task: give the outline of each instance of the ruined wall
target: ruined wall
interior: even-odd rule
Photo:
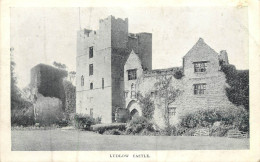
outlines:
[[[63,70],[47,65],[41,64],[39,64],[37,65],[31,69],[31,83],[30,83],[32,87],[37,89],[37,92],[41,94],[46,97],[52,97],[59,98],[62,102],[62,106],[64,111],[65,109],[65,93],[63,83],[63,77],[64,79],[67,75],[67,72]]]

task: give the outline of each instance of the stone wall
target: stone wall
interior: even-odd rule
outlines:
[[[125,90],[130,92],[131,88],[131,84],[136,84],[136,91],[143,95],[150,94],[155,105],[154,120],[156,124],[160,127],[165,127],[165,120],[164,115],[169,110],[166,110],[165,101],[163,97],[158,95],[158,88],[154,85],[159,82],[164,82],[166,78],[171,78],[170,85],[168,89],[179,90],[180,93],[176,100],[169,105],[172,109],[171,109],[172,112],[169,119],[171,125],[177,125],[182,115],[204,109],[224,109],[230,107],[235,107],[228,99],[226,95],[225,88],[228,86],[226,82],[225,74],[220,70],[219,59],[219,54],[212,49],[201,39],[199,40],[192,48],[184,57],[183,68],[179,67],[166,69],[161,69],[149,71],[142,71],[140,67],[140,63],[139,58],[135,53],[131,54],[126,63],[125,68]],[[142,73],[138,73],[138,76],[136,80],[126,81],[127,72],[126,69],[137,69]],[[194,67],[194,62],[200,62],[202,61],[206,63],[206,70],[202,72],[195,72]],[[194,94],[194,84],[198,84],[202,83],[206,85],[206,90],[205,88],[204,94]],[[184,71],[184,75],[181,79],[177,79],[173,76],[178,70]],[[127,103],[131,103],[132,100],[128,97],[124,100],[126,100],[126,108],[130,109]],[[138,103],[137,99],[134,100]],[[175,107],[175,111],[172,111],[174,109]]]
[[[43,64],[39,64],[37,65],[31,69],[31,87],[37,90],[36,94],[37,93],[39,93],[46,97],[52,97],[59,98],[62,102],[62,106],[64,111],[65,109],[65,93],[63,84],[63,80],[67,75],[67,71],[62,70],[48,65]]]

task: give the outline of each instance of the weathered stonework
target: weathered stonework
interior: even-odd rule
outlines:
[[[77,73],[76,80],[76,113],[93,114],[94,117],[102,117],[102,123],[110,123],[115,121],[114,114],[116,107],[125,107],[124,92],[124,64],[133,48],[137,54],[140,51],[139,57],[143,58],[143,64],[147,69],[151,69],[152,65],[151,59],[152,57],[152,35],[149,33],[141,33],[133,35],[128,33],[128,19],[121,19],[110,16],[107,18],[99,21],[99,29],[95,31],[85,29],[78,31],[77,42],[77,65],[76,69]],[[93,66],[93,75],[89,74],[90,69],[89,69],[91,63]],[[93,57],[90,59],[90,47],[93,47]],[[89,88],[91,83],[93,83],[93,89]],[[150,58],[149,61],[144,58]],[[82,85],[82,77],[83,78],[83,84]]]
[[[125,66],[125,92],[131,92],[131,85],[135,85],[135,91],[141,93],[142,95],[151,94],[153,100],[155,105],[154,120],[159,127],[165,127],[165,120],[164,116],[167,111],[163,97],[157,95],[158,90],[155,85],[156,83],[165,81],[165,78],[171,78],[170,85],[172,89],[177,90],[181,92],[174,102],[170,103],[169,107],[176,109],[169,116],[169,120],[170,124],[175,125],[178,123],[181,116],[187,113],[205,109],[218,109],[230,107],[235,107],[228,99],[225,93],[226,82],[225,75],[220,69],[220,65],[219,64],[221,56],[212,49],[200,38],[196,44],[192,48],[183,58],[183,67],[177,67],[166,69],[161,69],[149,71],[143,71],[141,67],[142,67],[137,55],[132,52]],[[132,99],[128,96],[126,96],[126,107],[130,112],[134,109],[138,110],[138,99]],[[128,69],[137,69],[137,79],[128,81],[126,77]],[[194,94],[194,84],[205,84],[206,88],[203,94]],[[195,72],[194,67],[196,62],[204,62],[206,65],[206,70],[202,72]],[[184,76],[179,79],[174,78],[174,73],[179,70],[183,71]],[[226,54],[226,63],[228,63],[227,56]],[[131,103],[135,101],[135,106]]]
[[[181,92],[174,102],[170,103],[171,113],[169,120],[170,124],[177,124],[181,116],[187,113],[203,109],[223,108],[234,105],[230,103],[225,93],[226,81],[224,73],[220,71],[220,62],[228,65],[228,57],[226,51],[221,51],[219,54],[212,49],[200,38],[196,44],[191,49],[183,58],[183,66],[164,69],[152,70],[152,34],[148,33],[144,33],[134,34],[128,33],[128,19],[123,20],[119,18],[116,19],[112,16],[99,21],[99,31],[93,31],[84,29],[78,32],[77,65],[77,107],[76,109],[77,113],[93,114],[94,117],[101,116],[103,123],[109,123],[114,122],[114,112],[115,108],[124,108],[129,110],[131,115],[137,114],[141,115],[141,108],[138,102],[138,93],[144,95],[150,93],[155,104],[154,120],[160,128],[165,126],[165,121],[164,116],[166,107],[162,98],[157,95],[157,89],[154,83],[161,82],[166,78],[171,78],[170,85],[172,88]],[[198,92],[202,94],[196,94],[195,90],[198,85],[206,89]],[[90,75],[89,64],[93,64],[93,75]],[[179,78],[174,77],[177,71],[184,74]],[[206,66],[200,70],[195,72],[195,66]],[[90,48],[93,47],[93,56],[91,59]],[[93,89],[89,86],[93,82]]]

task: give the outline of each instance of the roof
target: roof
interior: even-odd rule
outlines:
[[[201,52],[204,53],[205,50],[209,52],[206,53],[213,53],[217,55],[219,54],[207,44],[206,44],[202,38],[199,38],[199,39],[195,44],[187,53],[184,57],[184,58],[188,56],[193,54],[197,54]]]

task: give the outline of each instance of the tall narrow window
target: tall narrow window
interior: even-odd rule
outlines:
[[[90,83],[90,89],[93,89],[93,83]]]
[[[133,82],[131,85],[131,97],[132,99],[136,98],[136,91],[135,88],[136,90],[135,85]]]
[[[84,76],[82,74],[81,79],[81,86],[84,86]]]
[[[89,75],[93,75],[93,64],[90,64],[89,67]]]
[[[137,70],[135,69],[130,69],[132,70],[128,70],[128,80],[135,80],[137,78],[136,73]]]
[[[206,84],[205,83],[201,83],[199,84],[194,84],[194,94],[196,95],[201,94],[205,94],[206,88]]]
[[[93,108],[90,108],[90,116],[93,117]]]
[[[93,46],[91,47],[89,47],[89,58],[93,58]]]
[[[104,89],[104,78],[102,78],[102,89]]]

